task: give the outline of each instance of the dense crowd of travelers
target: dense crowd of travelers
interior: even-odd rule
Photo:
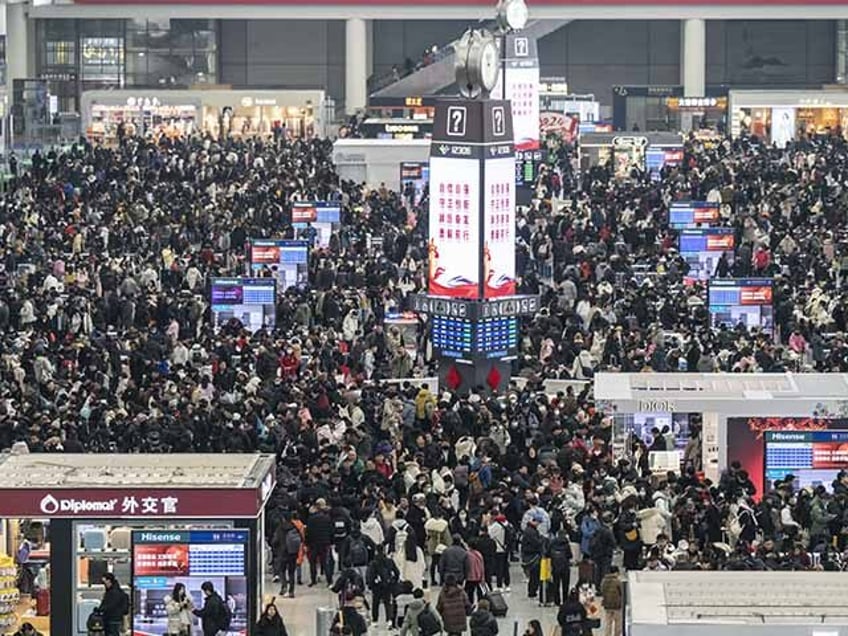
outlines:
[[[448,633],[496,634],[496,615],[520,563],[528,596],[557,605],[563,635],[596,624],[586,607],[607,611],[606,626],[618,624],[618,561],[624,569],[840,569],[848,535],[848,476],[840,472],[832,486],[800,491],[789,477],[767,493],[755,493],[742,466],[730,466],[717,484],[703,477],[698,421],[683,440],[657,431],[612,457],[613,417],[595,407],[589,382],[597,370],[711,372],[848,371],[846,202],[848,148],[840,137],[807,140],[777,150],[750,137],[709,146],[691,139],[680,167],[665,168],[659,181],[637,173],[622,182],[601,166],[579,175],[566,148],[541,175],[534,204],[517,212],[519,292],[540,294],[542,310],[523,325],[514,373],[528,381],[492,396],[477,388],[462,396],[422,384],[434,366],[423,320],[414,343],[383,320],[406,307],[408,295],[426,288],[427,197],[415,207],[400,193],[341,180],[332,165],[329,140],[269,140],[153,139],[126,136],[114,149],[79,141],[70,148],[34,155],[30,169],[16,168],[0,203],[0,449],[23,441],[32,452],[267,452],[277,454],[279,483],[266,522],[276,573],[291,596],[307,565],[309,585],[322,579],[340,594],[339,631],[357,633],[366,588],[373,622],[383,614],[405,634],[427,633],[420,625],[437,623]],[[339,201],[343,217],[328,246],[312,250],[308,288],[292,287],[279,298],[275,328],[251,333],[235,324],[213,329],[206,285],[210,277],[244,275],[248,238],[295,237],[290,215],[293,201]],[[774,277],[775,332],[709,325],[702,284],[685,285],[686,269],[668,225],[668,204],[679,199],[720,201],[722,223],[735,231],[737,246],[722,275]],[[680,473],[651,475],[646,457],[659,448],[685,448]],[[587,381],[583,388],[547,395],[542,381],[553,378]],[[436,584],[442,589],[430,603],[422,590]]]

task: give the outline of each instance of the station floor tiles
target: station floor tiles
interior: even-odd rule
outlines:
[[[292,636],[328,636],[316,632],[316,612],[319,607],[337,608],[337,596],[329,590],[320,578],[319,583],[314,587],[310,588],[305,585],[296,586],[294,599],[276,596],[276,603],[284,619],[288,633]],[[505,595],[509,606],[509,611],[507,617],[499,619],[499,636],[523,636],[528,623],[532,618],[540,621],[546,635],[551,634],[556,624],[557,607],[541,607],[536,599],[527,599],[526,581],[520,567],[513,565],[511,572],[512,582],[511,592]],[[381,608],[379,625],[369,627],[368,636],[388,636],[399,632],[391,632],[385,628],[384,616]],[[270,578],[265,581],[264,589],[266,602],[279,590],[279,583],[273,583]],[[434,602],[438,596],[438,587],[430,589],[430,596]],[[572,574],[572,581],[576,581],[576,569]],[[595,630],[595,634],[601,634],[602,630]]]

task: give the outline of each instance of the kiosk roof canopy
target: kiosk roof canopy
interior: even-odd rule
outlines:
[[[597,400],[609,402],[620,412],[676,411],[681,412],[718,412],[742,416],[765,415],[811,415],[816,411],[821,415],[843,411],[848,403],[848,374],[784,374],[664,373],[597,373],[594,380],[594,395]]]
[[[274,467],[274,458],[268,455],[252,454],[10,454],[0,457],[0,484],[7,489],[66,488],[70,489],[115,488],[129,487],[134,488],[221,489],[256,489]]]
[[[627,577],[634,634],[678,634],[694,625],[716,629],[720,625],[734,625],[732,634],[749,634],[748,625],[762,631],[785,625],[816,625],[824,628],[829,625],[845,624],[845,599],[848,594],[848,577],[839,572],[770,572],[716,571],[704,576],[704,572],[690,571],[654,572],[649,571],[631,571]]]

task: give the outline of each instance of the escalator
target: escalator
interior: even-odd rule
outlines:
[[[455,47],[459,40],[455,40],[444,47],[436,54],[432,62],[399,79],[390,76],[376,79],[371,93],[372,97],[403,97],[417,95],[432,95],[437,94],[454,84]],[[539,39],[548,35],[567,25],[571,20],[559,20],[530,20],[521,33],[531,38]],[[495,29],[494,21],[480,23],[474,27]]]

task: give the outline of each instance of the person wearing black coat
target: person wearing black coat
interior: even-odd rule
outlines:
[[[558,623],[561,629],[562,636],[583,636],[587,622],[587,613],[585,608],[579,600],[579,594],[576,588],[570,594],[568,599],[560,608],[557,618]]]
[[[305,538],[309,554],[310,578],[309,587],[313,587],[317,582],[319,563],[329,585],[332,580],[333,570],[331,551],[330,549],[333,541],[333,522],[327,510],[326,500],[322,499],[317,499],[314,510],[309,516],[307,521]]]
[[[550,543],[548,549],[548,555],[551,560],[551,580],[548,584],[548,593],[545,600],[551,600],[557,607],[567,598],[570,587],[571,548],[567,533],[564,529],[560,529],[556,536]]]
[[[498,624],[496,619],[490,610],[489,601],[486,599],[482,599],[477,603],[477,608],[472,614],[469,621],[470,632],[471,636],[496,636],[498,633]]]
[[[256,625],[254,632],[255,636],[289,636],[281,616],[278,611],[274,602],[267,604],[262,615]]]
[[[103,577],[102,581],[105,589],[104,595],[101,601],[100,608],[105,626],[105,632],[106,636],[118,636],[121,632],[123,621],[128,605],[126,594],[121,588],[117,580],[113,574],[107,572]]]
[[[386,620],[389,625],[394,625],[396,610],[394,606],[392,590],[400,579],[400,573],[394,561],[386,556],[382,550],[378,550],[368,567],[366,575],[366,582],[372,592],[372,602],[371,607],[372,623],[376,624],[379,617],[379,609],[381,602],[385,607]]]
[[[605,512],[602,518],[602,523],[593,536],[590,546],[590,555],[595,564],[595,578],[594,582],[597,588],[600,588],[600,583],[603,578],[609,571],[616,545],[615,537],[609,524],[612,522],[611,513]]]
[[[522,565],[528,577],[528,581],[527,590],[529,599],[536,598],[540,583],[540,570],[541,558],[545,551],[545,544],[544,539],[537,529],[537,523],[535,519],[530,519],[528,524],[522,535],[521,544],[521,559]]]

